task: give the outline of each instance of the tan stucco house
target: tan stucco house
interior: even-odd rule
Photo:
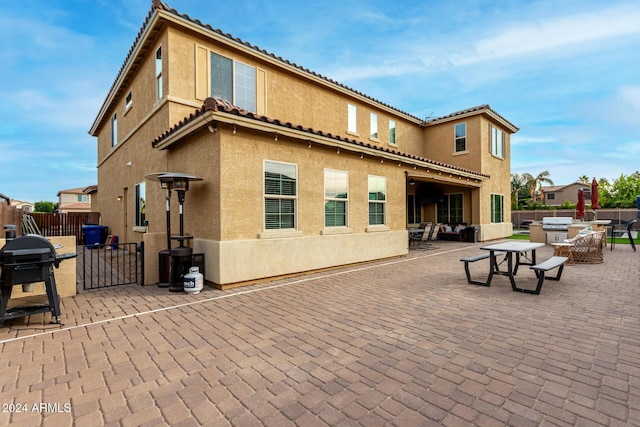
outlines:
[[[587,205],[590,205],[591,193],[591,183],[575,182],[565,185],[545,186],[541,187],[541,192],[543,195],[543,203],[552,206],[559,206],[566,202],[573,204],[577,204],[578,200],[578,193],[581,188],[585,193],[585,201]]]
[[[76,188],[61,190],[57,193],[58,201],[58,213],[84,212],[91,212],[91,195],[87,194],[83,191],[84,187]]]
[[[408,228],[425,221],[478,225],[480,241],[510,236],[510,135],[519,129],[486,104],[427,121],[400,110],[206,25],[155,0],[147,17],[89,132],[98,142],[98,191],[93,194],[93,209],[102,213],[102,222],[123,241],[145,241],[146,282],[150,284],[158,280],[158,252],[166,248],[165,194],[156,181],[145,180],[146,175],[162,171],[186,173],[203,179],[190,185],[184,205],[184,226],[195,252],[206,254],[206,279],[222,287],[263,278],[407,254]],[[178,209],[172,209],[173,234],[177,234]],[[174,194],[171,208],[178,205]]]

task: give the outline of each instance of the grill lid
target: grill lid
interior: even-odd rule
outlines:
[[[16,258],[29,255],[39,255],[43,257],[47,257],[53,261],[55,258],[55,247],[46,239],[41,236],[32,234],[27,234],[8,241],[2,249],[0,249],[0,266],[10,258]]]

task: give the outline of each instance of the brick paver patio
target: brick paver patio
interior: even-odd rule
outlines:
[[[49,315],[16,320],[0,329],[0,425],[32,426],[157,426],[211,426],[422,425],[605,426],[640,425],[640,256],[627,245],[618,245],[612,253],[606,248],[604,264],[566,266],[561,282],[546,282],[539,296],[512,292],[506,277],[496,276],[490,288],[468,285],[459,258],[480,252],[476,243],[436,242],[437,250],[412,252],[406,257],[332,270],[225,291],[208,288],[199,295],[173,294],[155,287],[130,286],[90,291],[62,300],[63,326],[47,324]],[[524,266],[518,274],[519,283],[535,285],[534,273]],[[472,273],[485,274],[489,264],[480,261],[472,265]],[[552,254],[550,246],[539,250],[540,260]]]

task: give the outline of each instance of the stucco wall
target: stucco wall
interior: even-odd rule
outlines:
[[[407,243],[408,239],[406,231],[385,232],[337,235],[307,236],[292,238],[219,241],[196,239],[193,250],[198,253],[205,253],[207,267],[205,279],[220,285],[227,285],[240,282],[355,263],[377,259],[403,255],[407,253]]]

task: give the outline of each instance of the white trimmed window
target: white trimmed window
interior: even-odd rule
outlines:
[[[111,144],[114,148],[117,144],[117,127],[118,129],[117,122],[117,113],[115,113],[112,118],[111,121]]]
[[[125,109],[128,110],[132,107],[132,93],[130,90],[125,99]]]
[[[265,230],[280,229],[296,229],[297,187],[297,165],[285,163],[269,161],[264,161],[264,189],[265,211]]]
[[[504,154],[504,132],[497,128],[489,124],[490,146],[490,150],[492,155],[500,158],[504,157],[503,152]]]
[[[218,98],[224,100],[240,108],[248,111],[255,112],[257,103],[256,68],[230,59],[212,52],[210,56],[211,60],[211,97]]]
[[[396,145],[396,125],[395,121],[391,120],[389,122],[389,144],[394,145]]]
[[[491,223],[500,223],[504,222],[504,196],[499,194],[491,194],[491,204],[490,211]]]
[[[325,227],[344,227],[348,226],[348,173],[343,171],[338,171],[329,169],[325,169],[324,173],[325,211]]]
[[[385,216],[386,206],[386,177],[370,175],[368,177],[368,188],[369,210],[369,225],[384,225],[386,220]]]
[[[348,104],[348,126],[347,131],[353,133],[357,133],[357,109],[356,105]]]
[[[378,139],[378,115],[374,113],[370,113],[370,138],[373,139]]]
[[[135,186],[136,196],[136,207],[135,205],[136,213],[136,226],[145,226],[146,208],[146,186],[145,181]]]
[[[454,145],[456,153],[461,152],[467,151],[466,140],[467,136],[466,127],[466,123],[460,123],[455,125],[455,141]]]
[[[155,61],[156,83],[156,87],[157,99],[161,99],[163,96],[163,80],[162,76],[163,72],[162,57],[162,47],[159,47],[156,52],[155,57]]]

